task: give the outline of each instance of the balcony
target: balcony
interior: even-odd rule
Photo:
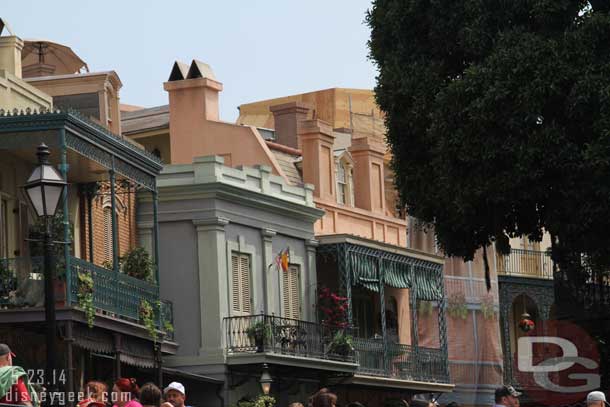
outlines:
[[[307,360],[311,362],[316,362],[329,367],[334,364],[341,370],[355,370],[355,356],[353,352],[333,345],[333,339],[337,333],[344,332],[339,328],[326,326],[316,323],[299,320],[260,314],[248,316],[229,317],[224,319],[226,338],[226,349],[227,357],[240,357],[245,360],[244,356],[272,356],[277,360],[278,358]]]
[[[346,366],[351,365],[350,373],[366,376],[394,379],[449,384],[447,367],[447,361],[440,349],[425,348],[393,343],[389,343],[385,352],[383,340],[356,338],[351,338],[353,350],[340,349],[333,340],[338,332],[344,332],[342,328],[330,327],[315,323],[260,314],[259,315],[224,318],[226,338],[226,353],[228,358],[243,355],[270,355],[302,358],[309,359],[312,365],[328,362],[341,362]],[[252,358],[244,359],[251,363]]]
[[[354,338],[354,345],[358,366],[357,373],[364,375],[390,378],[402,380],[448,384],[450,381],[447,368],[448,361],[440,349],[421,347],[414,347],[409,345],[394,343],[387,343],[387,351],[384,350],[384,342],[380,339],[372,339]]]
[[[103,268],[78,258],[70,257],[70,267],[69,280],[66,280],[65,266],[63,258],[59,259],[56,268],[55,295],[57,308],[68,307],[80,307],[78,298],[79,288],[79,274],[86,273],[91,276],[93,283],[93,306],[96,311],[109,317],[140,324],[140,309],[145,300],[155,309],[158,304],[157,328],[165,331],[165,325],[172,322],[172,310],[171,303],[160,301],[158,288],[155,284]],[[44,286],[43,259],[39,257],[23,257],[10,259],[0,259],[0,309],[44,308]],[[168,334],[171,340],[171,331]]]
[[[511,249],[510,254],[506,255],[496,254],[496,262],[498,275],[521,277],[543,279],[553,279],[553,264],[549,253],[541,251],[518,249]]]

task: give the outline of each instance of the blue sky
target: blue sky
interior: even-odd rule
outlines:
[[[221,119],[234,122],[238,114],[237,106],[242,103],[332,87],[373,88],[376,70],[367,57],[368,29],[363,21],[371,0],[243,0],[201,1],[191,0],[173,1],[157,0],[55,1],[21,0],[17,2],[3,2],[0,16],[8,21],[16,34],[22,38],[46,38],[72,47],[88,64],[92,71],[115,69],[122,80],[121,102],[149,107],[167,103],[167,95],[161,84],[168,78],[174,60],[178,59],[189,63],[194,57],[210,64],[225,90],[220,95]]]

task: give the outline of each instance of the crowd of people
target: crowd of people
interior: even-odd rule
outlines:
[[[107,385],[100,381],[91,381],[86,384],[78,400],[78,407],[191,407],[185,405],[186,399],[186,390],[183,384],[176,382],[171,383],[162,390],[153,383],[146,383],[140,388],[134,378],[120,378],[114,382],[110,393]],[[0,343],[0,404],[19,405],[29,407],[39,407],[40,403],[24,369],[13,365],[14,354],[8,345]],[[493,407],[520,407],[519,397],[523,395],[511,386],[502,386],[495,390],[495,402]],[[327,388],[321,388],[308,399],[307,407],[335,407],[339,406],[337,395]],[[588,407],[610,407],[603,392],[599,391],[589,392],[584,403]],[[399,400],[397,407],[440,407],[435,400],[425,400],[413,399],[409,401]],[[349,402],[344,407],[367,407],[359,402]],[[287,407],[304,407],[301,402],[292,403]],[[452,402],[444,407],[459,407],[458,403]]]

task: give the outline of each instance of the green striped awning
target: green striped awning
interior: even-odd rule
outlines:
[[[351,277],[352,285],[359,285],[372,291],[378,292],[380,281],[388,286],[396,288],[407,288],[414,289],[417,299],[432,301],[441,299],[443,295],[443,284],[442,265],[429,261],[349,243],[343,243],[346,254],[346,265]]]

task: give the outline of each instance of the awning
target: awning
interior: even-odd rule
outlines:
[[[370,244],[359,244],[345,241],[326,245],[322,244],[317,251],[322,253],[330,250],[334,251],[338,259],[338,265],[348,271],[352,285],[357,285],[378,293],[380,283],[395,288],[405,288],[412,289],[417,299],[429,301],[442,300],[444,291],[443,268],[442,262],[428,260],[424,258],[404,254],[396,250],[385,250],[381,247],[374,247]]]

